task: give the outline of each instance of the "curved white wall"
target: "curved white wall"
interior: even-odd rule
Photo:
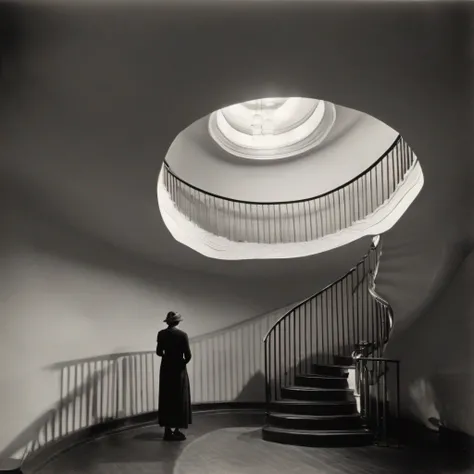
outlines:
[[[213,141],[208,132],[208,117],[204,117],[191,125],[177,136],[166,155],[166,159],[174,173],[185,181],[206,191],[226,197],[244,200],[269,202],[304,199],[325,193],[347,182],[367,169],[374,162],[378,160],[393,143],[398,135],[394,129],[369,115],[341,106],[336,106],[336,124],[321,146],[299,157],[271,162],[241,159],[227,153]]]
[[[466,57],[467,13],[459,2],[351,2],[347,8],[338,2],[216,2],[210,7],[193,2],[198,14],[183,20],[188,11],[173,1],[165,11],[155,2],[138,2],[121,9],[110,1],[107,8],[92,2],[29,8],[21,4],[21,24],[29,26],[14,60],[3,62],[0,117],[2,132],[2,167],[40,188],[48,205],[94,236],[99,236],[115,248],[136,249],[151,259],[198,267],[203,272],[238,272],[273,268],[262,263],[246,266],[201,258],[168,238],[156,206],[156,180],[163,157],[176,134],[194,120],[219,107],[265,94],[269,83],[275,85],[275,95],[319,96],[372,114],[394,127],[413,147],[422,165],[426,185],[415,202],[384,239],[384,252],[379,275],[379,292],[394,305],[398,336],[393,339],[390,349],[403,356],[402,365],[416,364],[419,376],[432,374],[433,366],[427,358],[416,359],[422,351],[427,331],[416,332],[417,351],[404,351],[404,336],[408,337],[409,325],[426,316],[427,328],[431,310],[424,304],[439,292],[441,283],[448,279],[453,249],[467,237],[467,223],[472,222],[472,204],[464,191],[472,161],[471,139],[470,64]],[[37,340],[30,350],[26,343],[34,338],[15,323],[17,317],[37,325],[36,314],[48,325],[48,315],[55,310],[55,320],[73,321],[79,306],[85,307],[84,314],[107,314],[112,320],[122,304],[121,290],[133,291],[131,283],[119,283],[116,270],[109,273],[110,282],[98,296],[91,277],[82,267],[62,272],[56,278],[32,264],[32,287],[42,286],[30,300],[28,313],[20,301],[25,288],[10,281],[18,263],[0,266],[8,285],[2,286],[2,345],[8,338],[15,349],[7,358],[19,356],[25,365],[19,365],[15,393],[17,405],[1,404],[2,446],[37,419],[51,400],[37,400],[43,389],[52,397],[51,378],[35,360],[41,344],[49,348],[49,339]],[[66,279],[69,274],[79,275],[84,285],[73,285],[70,292],[63,292],[60,307],[45,286],[50,282]],[[474,378],[470,363],[456,360],[466,374],[458,388],[460,393],[471,394]],[[459,400],[450,417],[457,420],[472,409],[470,399]],[[146,305],[138,289],[133,314],[142,314],[142,305],[152,310],[161,297]],[[471,350],[466,341],[462,349],[456,337],[445,337],[445,350]],[[319,267],[310,257],[296,262],[301,271]],[[206,56],[197,62],[196,48],[190,46],[189,37]],[[94,330],[94,323],[86,318],[78,327]],[[106,332],[113,340],[103,347],[104,352],[114,349],[113,332]],[[443,325],[450,326],[452,314],[443,311]],[[20,274],[26,285],[29,267],[23,265]],[[72,350],[79,356],[88,349],[75,344]],[[62,361],[61,346],[54,346],[54,357]],[[0,381],[0,397],[5,397],[5,382]],[[445,384],[437,387],[438,394],[450,387]],[[90,254],[89,246],[83,244],[81,253]],[[87,57],[87,68],[77,57]],[[3,264],[8,250],[1,248]],[[7,287],[20,292],[5,294]],[[36,226],[27,231],[35,236]],[[256,41],[264,36],[272,41]],[[101,258],[98,251],[91,260]],[[182,271],[182,281],[189,277]]]
[[[460,255],[469,243],[466,228],[469,202],[463,188],[466,170],[462,145],[451,139],[442,127],[433,127],[432,132],[419,136],[418,153],[424,176],[424,187],[416,200],[399,221],[384,237],[384,249],[377,281],[377,291],[393,306],[395,323],[391,339],[387,347],[386,357],[401,359],[401,380],[402,408],[404,416],[411,416],[426,423],[430,415],[430,397],[421,396],[421,409],[416,388],[410,391],[422,381],[432,383],[434,397],[439,399],[442,405],[450,404],[449,409],[444,411],[447,423],[474,434],[474,420],[471,414],[471,401],[466,398],[466,393],[471,393],[474,382],[474,372],[471,360],[471,337],[461,337],[456,326],[468,328],[472,312],[472,304],[464,297],[455,299],[446,294],[448,304],[441,306],[444,289],[448,285],[452,286],[452,292],[462,291],[463,280],[470,280],[468,271],[460,280],[454,278],[453,268],[459,265]],[[438,156],[452,157],[452,159],[434,159],[430,143],[434,133],[445,136],[445,144],[439,146]],[[467,356],[464,360],[458,356],[461,352]],[[452,386],[460,393],[455,396]],[[439,351],[444,354],[430,354],[434,351]],[[446,371],[452,371],[452,379]]]
[[[474,435],[474,410],[472,410],[472,395],[474,362],[472,356],[472,336],[474,332],[474,300],[472,286],[474,279],[474,251],[467,254],[461,250],[453,258],[451,265],[452,269],[447,276],[446,283],[439,293],[428,301],[422,315],[408,324],[396,326],[389,345],[387,355],[401,360],[401,386],[405,409],[429,426],[428,417],[437,417],[449,428]]]
[[[154,355],[157,330],[163,327],[164,314],[171,309],[178,309],[185,317],[183,327],[191,337],[195,357],[190,367],[194,402],[239,401],[262,401],[262,386],[261,340],[273,320],[280,315],[288,304],[303,299],[345,273],[368,249],[369,239],[357,242],[327,259],[323,258],[316,265],[312,279],[283,279],[227,278],[154,265],[79,235],[57,223],[45,222],[43,216],[13,205],[12,196],[6,196],[2,216],[8,232],[2,236],[0,277],[1,329],[0,338],[0,459],[14,455],[19,456],[24,447],[39,439],[40,443],[77,430],[98,421],[98,416],[120,416],[156,409],[156,384],[159,364]],[[118,369],[120,378],[120,396],[110,392],[116,385],[115,373]],[[146,386],[146,403],[133,393]],[[101,407],[94,406],[92,398],[102,397]],[[219,351],[225,355],[225,364],[216,357]],[[268,313],[249,322],[245,320]]]
[[[156,378],[141,377],[155,395],[159,361],[153,361],[157,330],[164,327],[163,318],[170,309],[180,310],[186,318],[182,328],[192,337],[226,327],[267,311],[277,305],[275,290],[244,281],[238,282],[162,268],[157,270],[153,279],[145,279],[132,273],[126,274],[30,249],[25,248],[17,253],[11,253],[5,263],[9,281],[8,289],[2,296],[2,308],[0,344],[0,459],[16,455],[29,443],[38,440],[43,444],[48,430],[62,418],[62,427],[56,426],[55,437],[69,433],[98,421],[96,416],[88,419],[93,391],[87,378],[98,377],[119,355],[141,350],[153,353],[146,364],[155,364]],[[198,386],[193,402],[231,401],[238,397],[261,368],[259,361],[253,370],[232,376],[220,395],[213,390],[216,379],[225,375],[225,367],[204,375],[206,381]],[[103,408],[96,409],[99,414],[114,417],[114,411],[105,400],[115,399],[115,393],[109,394],[110,379],[101,389],[105,391]],[[206,365],[214,352],[214,347],[196,346],[194,361]],[[234,365],[239,368],[244,358],[242,351],[244,339],[234,337],[232,348],[236,350]],[[126,391],[136,386],[133,374],[129,373]],[[197,367],[189,373],[199,381],[203,375]],[[259,399],[261,383],[252,389]],[[295,296],[283,290],[277,292],[291,299]],[[153,400],[148,409],[156,409],[157,400]],[[261,340],[255,340],[255,346],[261,348]],[[125,409],[125,416],[134,413]],[[261,331],[256,333],[252,331],[261,339]]]

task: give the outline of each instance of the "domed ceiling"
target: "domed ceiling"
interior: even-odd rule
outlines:
[[[216,111],[210,115],[209,124],[209,133],[218,145],[228,152],[236,156],[249,159],[281,159],[291,157],[310,150],[320,144],[328,134],[335,123],[336,113],[333,105],[322,100],[293,97],[289,98],[263,98],[232,105]]]

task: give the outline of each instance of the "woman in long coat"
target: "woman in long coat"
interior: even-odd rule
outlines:
[[[175,312],[169,312],[165,321],[169,327],[158,332],[156,354],[162,358],[160,367],[159,390],[159,425],[165,428],[164,440],[169,441],[187,439],[180,429],[188,428],[192,421],[190,389],[189,379],[186,367],[192,356],[190,349],[188,335],[177,327],[182,320],[182,316]]]

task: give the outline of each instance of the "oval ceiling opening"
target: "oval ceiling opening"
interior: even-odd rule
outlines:
[[[423,174],[415,154],[403,137],[388,125],[365,113],[319,99],[292,97],[269,97],[243,102],[219,109],[193,123],[178,135],[168,151],[158,182],[157,191],[160,210],[164,222],[176,240],[206,256],[224,260],[297,258],[335,249],[368,235],[379,235],[393,227],[420,192],[423,185]]]

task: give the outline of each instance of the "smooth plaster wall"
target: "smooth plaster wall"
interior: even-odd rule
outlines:
[[[5,262],[10,281],[8,292],[2,299],[1,309],[0,360],[0,458],[10,455],[22,446],[2,452],[24,429],[31,429],[26,438],[35,439],[34,432],[41,418],[65,397],[60,377],[61,373],[55,366],[68,366],[71,378],[80,377],[68,382],[70,392],[81,392],[81,372],[73,366],[88,365],[101,355],[106,362],[114,359],[114,354],[141,351],[154,351],[157,331],[165,326],[162,322],[168,310],[177,308],[184,316],[183,328],[193,337],[223,328],[268,311],[285,298],[283,288],[280,293],[244,281],[234,282],[201,275],[162,269],[151,282],[132,274],[125,275],[79,262],[69,261],[59,256],[44,254],[31,249],[24,249],[17,254],[11,254]],[[229,375],[231,388],[219,395],[210,391],[225,373],[225,367],[213,372],[213,376],[205,372],[206,383],[202,383],[195,395],[195,402],[224,401],[236,399],[262,367],[257,359],[257,366],[251,371]],[[236,366],[249,362],[250,353],[243,353],[245,337],[241,335],[234,341]],[[194,350],[195,362],[206,365],[214,350],[211,346],[200,346]],[[265,330],[272,321],[271,317],[258,331],[252,345],[258,350]],[[250,398],[261,399],[259,385],[255,396],[250,388]],[[201,369],[195,377],[202,381]],[[71,420],[67,432],[74,428]],[[154,361],[157,380],[158,364]],[[76,428],[82,423],[78,420],[74,423]]]
[[[91,240],[70,237],[68,229],[60,230],[59,223],[49,222],[22,208],[8,197],[2,202],[12,204],[2,215],[7,231],[2,240],[1,297],[0,328],[0,459],[21,453],[22,448],[37,439],[43,444],[48,436],[59,436],[97,422],[101,417],[130,415],[136,412],[156,409],[158,363],[154,356],[156,334],[167,311],[173,308],[181,311],[185,318],[183,326],[190,336],[195,357],[189,368],[194,402],[233,401],[261,401],[263,396],[262,338],[272,323],[288,306],[323,287],[339,276],[329,267],[319,267],[311,280],[232,279],[164,267],[149,266],[146,262]],[[368,248],[367,240],[339,252],[339,267],[353,266]],[[116,376],[120,379],[120,395],[114,393]],[[99,408],[91,406],[94,397],[102,397]]]
[[[266,202],[305,199],[327,192],[349,181],[367,169],[373,162],[377,161],[392,144],[398,135],[396,131],[382,122],[366,114],[341,106],[336,106],[336,122],[331,132],[320,146],[304,155],[286,160],[265,161],[247,160],[230,155],[218,146],[208,134],[208,117],[204,117],[191,125],[178,135],[168,151],[166,159],[177,176],[193,185],[212,193],[227,197],[244,200]]]
[[[443,411],[444,422],[474,435],[474,417],[472,413],[472,401],[468,394],[472,393],[474,374],[472,362],[472,333],[468,330],[472,316],[472,299],[462,296],[464,285],[473,285],[472,270],[456,271],[472,246],[467,231],[470,201],[464,187],[468,178],[467,157],[463,151],[465,145],[461,142],[455,143],[446,133],[442,126],[433,124],[432,132],[418,137],[418,157],[424,173],[424,186],[418,197],[393,228],[384,235],[384,250],[377,282],[378,292],[393,306],[395,322],[394,329],[385,356],[401,360],[401,385],[402,411],[405,416],[413,417],[428,425],[428,417],[434,416],[433,400],[438,399]],[[428,145],[434,133],[445,136],[445,143],[439,147],[438,153],[447,159],[434,159]],[[449,116],[456,112],[454,107],[444,111]],[[424,391],[423,386],[431,388]]]
[[[474,385],[474,353],[472,347],[472,336],[474,332],[474,300],[472,286],[474,279],[474,251],[467,254],[460,252],[445,286],[432,301],[420,317],[404,331],[394,331],[387,355],[401,360],[402,395],[406,401],[406,406],[417,417],[425,422],[429,427],[428,418],[433,416],[441,420],[447,427],[474,435],[474,410],[472,406],[472,389]]]
[[[449,277],[454,251],[468,236],[468,226],[472,226],[472,200],[466,199],[467,170],[472,170],[472,66],[466,53],[470,38],[466,27],[473,12],[457,2],[315,2],[298,1],[272,3],[262,2],[216,2],[208,8],[194,2],[193,15],[177,7],[178,0],[157,11],[153,2],[144,2],[140,8],[100,9],[91,3],[80,11],[57,7],[54,11],[26,10],[21,22],[27,32],[19,61],[4,62],[6,83],[2,83],[2,157],[15,172],[33,177],[44,193],[51,197],[50,204],[79,226],[118,247],[138,249],[149,257],[212,272],[260,271],[261,262],[252,266],[228,264],[195,256],[171,240],[157,215],[155,187],[158,171],[168,147],[178,132],[200,117],[226,104],[264,95],[272,84],[272,95],[321,96],[380,118],[402,134],[415,150],[421,162],[425,179],[424,190],[401,220],[387,235],[379,282],[380,292],[394,305],[398,336],[390,346],[403,354],[403,337]],[[314,258],[297,260],[300,273],[316,266]],[[202,51],[213,52],[197,62],[195,49],[189,46],[191,36]],[[467,403],[457,405],[457,418],[471,408]],[[467,377],[460,389],[472,393],[472,385]],[[456,346],[457,340],[446,340],[447,350]],[[420,332],[417,337],[421,347],[427,334]],[[419,371],[429,374],[432,368],[425,364]],[[265,269],[270,276],[277,266],[267,265]],[[88,68],[76,59],[87,56]],[[264,36],[272,41],[256,41]],[[164,75],[163,64],[170,64]],[[403,363],[414,363],[408,356]]]

